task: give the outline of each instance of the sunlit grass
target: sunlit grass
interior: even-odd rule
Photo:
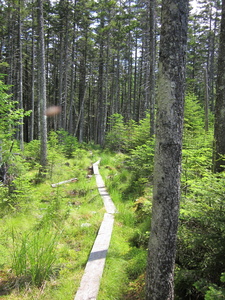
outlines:
[[[115,221],[112,237],[109,250],[107,256],[106,264],[101,282],[100,291],[99,290],[98,300],[113,299],[123,299],[122,297],[126,290],[129,280],[127,275],[126,270],[128,263],[126,256],[130,249],[129,242],[128,244],[129,234],[126,227],[125,229],[119,221]]]
[[[134,207],[134,199],[127,194],[126,193],[131,183],[131,175],[128,170],[123,168],[123,163],[124,155],[120,153],[117,156],[107,157],[106,155],[101,163],[101,173],[103,176],[109,193],[117,209],[118,213],[115,214],[115,220],[112,238],[106,260],[106,265],[101,283],[98,300],[103,300],[107,299],[116,300],[124,300],[130,290],[130,284],[145,272],[146,264],[146,256],[147,252],[145,248],[138,248],[131,243],[134,235],[134,230],[137,226],[137,218]]]
[[[55,248],[56,253],[53,268],[54,272],[37,287],[30,282],[26,282],[22,285],[17,284],[17,288],[11,289],[9,294],[2,297],[7,300],[28,299],[50,299],[73,299],[78,288],[84,271],[85,266],[105,212],[104,206],[96,185],[95,176],[87,177],[88,167],[99,159],[100,155],[99,151],[92,152],[82,149],[73,153],[73,157],[69,159],[64,159],[58,154],[52,157],[51,165],[45,179],[35,184],[36,172],[32,169],[30,178],[32,183],[29,193],[29,202],[16,208],[11,216],[6,216],[0,222],[2,229],[0,235],[5,241],[1,250],[3,259],[9,256],[8,249],[12,249],[12,238],[7,237],[9,228],[21,229],[21,234],[28,232],[40,230],[47,224],[51,224],[55,231],[60,231]],[[117,154],[103,153],[99,168],[107,187],[109,193],[116,206],[118,211],[115,215],[115,224],[106,263],[98,300],[113,299],[122,300],[128,289],[131,276],[138,276],[142,269],[138,256],[138,249],[132,260],[133,246],[130,242],[134,233],[136,222],[133,199],[125,198],[124,193],[130,183],[130,172],[123,168],[124,154]],[[64,184],[54,188],[50,184],[70,179],[77,177],[77,181]],[[10,269],[10,260],[2,259],[0,264],[5,271]],[[17,275],[14,280],[19,280]]]
[[[14,258],[13,269],[14,282],[16,286],[9,290],[9,295],[4,295],[4,299],[73,299],[76,290],[79,286],[83,271],[100,225],[105,211],[103,207],[103,203],[96,187],[95,177],[87,177],[88,168],[94,161],[93,154],[85,150],[76,151],[76,156],[65,160],[59,154],[56,158],[52,157],[51,165],[49,171],[46,175],[45,179],[35,183],[35,178],[38,173],[38,168],[36,171],[32,168],[30,177],[31,183],[28,196],[29,202],[24,205],[20,201],[16,208],[11,208],[10,215],[7,215],[8,210],[5,210],[4,219],[0,219],[1,229],[0,237],[3,242],[0,250],[1,256],[0,265],[7,278],[10,267],[10,254]],[[15,270],[23,261],[26,265],[26,260],[21,259],[27,254],[34,263],[39,254],[38,250],[41,246],[35,236],[46,224],[61,232],[57,239],[57,242],[51,250],[54,255],[54,261],[51,265],[55,271],[38,282],[39,288],[35,287],[35,280],[25,281],[22,285],[20,272]],[[9,233],[13,230],[18,231],[27,238],[20,241],[14,236],[10,238]],[[77,178],[77,181],[60,185],[56,188],[52,188],[51,184],[70,179],[71,178]],[[22,269],[27,269],[27,273],[32,273],[32,267],[22,267]],[[51,234],[51,230],[46,234],[46,238]],[[31,251],[32,255],[28,252]]]

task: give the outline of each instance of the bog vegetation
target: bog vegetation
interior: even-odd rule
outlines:
[[[117,208],[112,239],[101,284],[98,300],[144,300],[146,260],[150,230],[153,182],[155,101],[153,92],[157,86],[161,5],[161,1],[95,1],[91,0],[69,1],[16,1],[6,0],[0,2],[0,33],[1,37],[0,60],[0,74],[0,277],[0,297],[7,300],[28,299],[73,299],[105,210],[89,167],[101,157],[100,171],[109,192]],[[187,89],[183,138],[183,152],[181,196],[175,279],[175,290],[176,300],[194,299],[225,299],[225,246],[224,171],[217,174],[212,173],[213,135],[213,114],[205,117],[203,101],[215,112],[215,83],[220,74],[217,69],[221,7],[222,1],[201,1],[197,11],[190,10],[187,59]],[[60,107],[61,112],[57,117],[49,114],[46,130],[42,132],[45,106],[42,97],[47,92],[47,105]],[[40,165],[41,137],[47,137],[47,166]],[[78,179],[53,187],[52,183],[58,183],[73,178]],[[46,66],[41,63],[40,57],[46,57]],[[45,76],[45,70],[47,83],[39,84]]]
[[[48,166],[44,174],[40,172],[40,143],[37,139],[25,144],[23,152],[13,137],[23,111],[12,109],[13,102],[8,101],[7,88],[1,84],[1,114],[8,112],[8,122],[1,118],[1,177],[0,198],[0,276],[0,294],[3,299],[73,299],[80,282],[84,267],[104,213],[103,205],[95,183],[95,179],[90,173],[90,166],[101,157],[100,172],[104,179],[108,190],[118,210],[114,229],[98,299],[144,299],[144,283],[148,242],[151,218],[152,177],[154,153],[154,139],[149,138],[150,115],[138,123],[131,120],[126,122],[120,114],[112,114],[104,150],[92,144],[78,143],[76,138],[62,130],[50,132],[48,138]],[[176,299],[225,299],[225,261],[224,254],[225,250],[224,173],[213,174],[211,169],[213,137],[212,127],[213,119],[211,115],[209,130],[204,130],[204,118],[203,107],[195,95],[189,93],[186,97],[183,149],[182,192],[175,278]],[[66,180],[77,177],[77,181],[59,185],[54,188],[50,184]]]

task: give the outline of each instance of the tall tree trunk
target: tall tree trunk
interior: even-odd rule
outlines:
[[[150,134],[151,138],[154,135],[155,131],[155,61],[156,47],[155,38],[156,40],[155,33],[155,26],[156,28],[155,21],[155,0],[151,0],[150,2],[149,0],[149,6],[150,26],[150,32],[149,36],[150,42],[149,46],[150,56],[150,64],[149,68],[150,68],[149,80],[149,84],[150,96],[149,94],[150,100]]]
[[[19,82],[19,105],[20,109],[23,109],[23,67],[22,42],[22,30],[21,11],[21,6],[23,6],[23,3],[20,3],[23,1],[19,1],[18,6],[18,39],[19,57],[19,69],[18,67],[19,75],[18,74]],[[20,121],[20,148],[23,152],[24,148],[24,134],[23,117]]]
[[[121,64],[120,50],[118,46],[116,58],[116,72],[115,85],[115,89],[114,106],[114,113],[121,113],[120,106],[120,92],[121,94],[120,82]]]
[[[139,70],[139,80],[138,85],[137,102],[137,116],[136,120],[138,120],[139,122],[141,112],[142,102],[142,88],[144,79],[143,72],[144,74],[143,69],[144,62],[143,55],[143,44],[142,46],[142,55],[139,61],[138,72]]]
[[[96,141],[99,145],[103,146],[104,134],[104,129],[105,131],[104,124],[104,113],[105,103],[103,93],[104,90],[103,85],[104,79],[103,81],[104,71],[104,39],[103,32],[105,24],[104,17],[105,16],[101,16],[100,25],[100,29],[101,29],[100,33],[99,52],[98,74],[98,107],[97,120],[96,135],[97,139]]]
[[[40,163],[43,168],[45,168],[47,164],[47,119],[45,114],[46,108],[46,80],[45,59],[45,52],[44,31],[43,6],[43,0],[38,0],[38,22],[39,44],[39,67],[40,69],[39,74],[40,86],[39,84],[40,89],[39,93],[40,113],[40,130],[41,146],[40,153],[41,157],[40,159]]]
[[[34,112],[35,106],[35,96],[34,92],[35,86],[35,70],[34,66],[35,62],[35,53],[34,36],[34,0],[32,0],[32,55],[31,53],[32,57],[31,68],[32,68],[31,75],[31,82],[32,86],[31,91],[31,107],[32,111],[31,116],[31,122],[30,127],[31,125],[30,132],[30,140],[31,142],[34,138],[34,120],[35,110]]]
[[[162,0],[162,20],[160,48],[159,69],[159,83],[157,103],[156,145],[155,149],[154,180],[153,205],[148,257],[146,283],[146,300],[170,300],[174,299],[174,291],[173,284],[178,222],[180,190],[181,155],[182,145],[182,138],[184,97],[185,65],[187,34],[188,6],[188,0]]]
[[[222,0],[222,13],[221,24],[220,41],[219,50],[218,63],[217,86],[215,106],[215,114],[214,135],[214,139],[215,143],[214,143],[213,166],[213,172],[219,172],[224,171],[225,162],[224,158],[225,154],[225,141],[224,137],[225,127],[225,73],[225,58],[224,54],[225,44],[225,0]]]
[[[63,100],[63,75],[64,77],[63,68],[63,37],[64,33],[63,29],[60,29],[63,31],[60,34],[60,47],[59,70],[59,105],[62,109],[62,113],[63,111],[64,113]],[[59,125],[58,123],[59,129],[63,129],[63,116],[62,118],[63,113],[60,116],[59,121]]]
[[[215,59],[215,55],[217,51],[215,51],[216,43],[216,37],[218,30],[218,8],[219,2],[217,2],[215,3],[216,7],[215,6],[216,11],[214,19],[214,22],[213,29],[211,24],[213,20],[211,18],[210,21],[210,30],[209,49],[209,67],[208,71],[209,87],[209,104],[212,112],[213,110],[214,112],[214,104],[215,94],[214,90],[215,78],[215,64],[216,66]]]
[[[70,61],[69,56],[69,51],[71,51],[70,47],[69,38],[69,26],[70,26],[68,18],[68,14],[66,14],[65,27],[64,47],[64,70],[64,84],[63,103],[63,107],[64,109],[61,115],[62,117],[62,125],[64,130],[68,129],[67,128],[68,121],[67,120],[67,109],[68,85],[68,81],[69,65]],[[66,11],[69,11],[69,1],[67,1],[65,5],[66,5]]]
[[[136,32],[135,41],[135,50],[134,67],[134,92],[133,99],[134,97],[133,102],[133,119],[137,121],[139,121],[137,114],[137,85],[138,87],[137,82],[137,69],[138,53],[138,46],[137,41],[138,37]]]
[[[70,95],[69,110],[69,114],[68,127],[67,127],[70,134],[72,135],[74,131],[73,129],[74,127],[74,121],[76,110],[74,100],[75,88],[74,84],[76,77],[76,67],[74,66],[75,54],[75,47],[76,29],[75,23],[74,21],[73,28],[73,36],[72,49],[71,62],[71,66],[70,85]]]
[[[209,128],[209,86],[208,81],[209,83],[208,76],[207,66],[204,71],[205,90],[205,101],[204,105],[205,115],[205,131],[207,132]]]
[[[80,64],[80,72],[79,77],[80,75],[79,82],[79,115],[76,126],[75,134],[76,136],[78,127],[79,125],[79,132],[78,134],[79,138],[79,142],[82,143],[84,139],[84,104],[85,100],[86,82],[86,43],[85,46],[84,55],[81,59]],[[86,39],[85,44],[87,41]]]

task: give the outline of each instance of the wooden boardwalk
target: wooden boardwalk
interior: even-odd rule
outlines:
[[[99,173],[98,164],[99,166],[100,161],[97,161],[93,166],[93,171],[96,178],[96,183],[100,194],[103,200],[106,212],[102,222],[97,236],[92,249],[87,263],[84,272],[84,274],[81,280],[80,286],[75,296],[74,300],[93,300],[97,299],[97,297],[100,285],[100,281],[103,273],[106,257],[110,242],[114,221],[114,213],[116,212],[116,208],[114,204],[106,190],[103,179]]]

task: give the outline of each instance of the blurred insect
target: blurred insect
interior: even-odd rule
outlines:
[[[59,114],[60,112],[61,114],[61,110],[62,110],[60,106],[51,106],[47,108],[45,112],[45,115],[51,117],[49,116],[54,116]]]

